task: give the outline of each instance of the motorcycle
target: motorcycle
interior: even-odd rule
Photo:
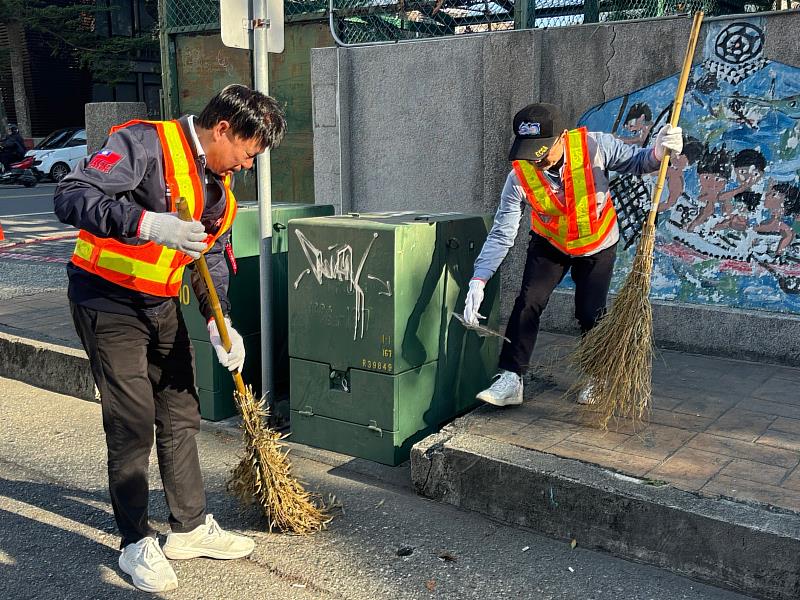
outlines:
[[[35,187],[39,181],[40,176],[34,166],[35,157],[31,156],[27,156],[21,160],[11,164],[7,170],[0,172],[0,185],[20,184],[26,187]],[[2,169],[2,163],[0,163],[0,169]]]

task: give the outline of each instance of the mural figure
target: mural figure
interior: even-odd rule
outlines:
[[[660,205],[652,293],[657,298],[769,310],[800,314],[800,107],[800,68],[764,58],[764,18],[709,23],[703,51],[703,60],[692,69],[681,115],[685,152],[671,163]],[[678,78],[678,74],[588,110],[578,122],[592,130],[608,131],[628,143],[645,146],[669,118]],[[627,246],[620,251],[619,262],[630,265],[642,216],[649,208],[653,176],[642,182],[618,175],[611,186]],[[627,270],[618,269],[613,288],[617,289]]]
[[[668,168],[666,182],[667,194],[667,198],[659,203],[659,212],[665,212],[672,208],[681,197],[688,198],[684,192],[685,186],[685,182],[684,171],[695,165],[704,152],[704,146],[700,141],[688,136],[684,141],[684,146],[683,151],[680,155],[673,157]]]
[[[630,108],[627,114],[623,128],[628,134],[616,136],[622,141],[626,143],[641,146],[645,143],[653,126],[652,115],[652,109],[645,103],[637,103]]]

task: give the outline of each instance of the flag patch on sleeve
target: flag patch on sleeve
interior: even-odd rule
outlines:
[[[108,173],[121,161],[123,157],[117,153],[111,150],[101,150],[94,155],[87,165],[87,168],[91,168],[99,171],[103,173]]]

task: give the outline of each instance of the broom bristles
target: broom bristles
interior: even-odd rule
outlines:
[[[267,411],[264,400],[257,400],[248,386],[246,397],[236,391],[235,397],[241,413],[245,442],[245,454],[233,472],[228,483],[228,489],[245,504],[257,504],[267,520],[270,532],[274,529],[299,534],[306,534],[323,529],[330,519],[324,506],[315,499],[291,473],[291,465],[287,457],[288,451],[280,442],[283,436],[266,426]]]
[[[580,370],[580,377],[571,390],[577,390],[589,385],[593,388],[594,403],[586,407],[593,412],[599,427],[606,431],[611,419],[630,418],[635,429],[638,423],[646,420],[651,398],[651,382],[653,349],[652,312],[649,296],[655,234],[654,227],[645,225],[632,267],[611,308],[595,327],[584,336],[573,356],[573,361]]]

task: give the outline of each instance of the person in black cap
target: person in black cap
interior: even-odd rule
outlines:
[[[627,144],[606,133],[589,132],[584,128],[570,129],[557,106],[542,103],[528,105],[516,114],[513,121],[515,138],[509,154],[512,169],[507,177],[492,228],[476,261],[465,304],[464,318],[467,323],[477,325],[486,282],[493,276],[516,238],[524,205],[531,209],[531,231],[521,289],[513,308],[505,333],[506,339],[499,360],[499,371],[493,384],[476,396],[479,400],[498,406],[521,405],[523,397],[522,377],[525,373],[538,335],[540,317],[554,289],[570,270],[575,286],[575,314],[583,333],[589,331],[603,314],[610,285],[619,233],[615,211],[608,192],[610,171],[639,175],[655,171],[667,151],[678,154],[683,150],[681,128],[666,125],[659,130],[653,148],[639,148]],[[580,392],[578,402],[592,403],[592,390],[589,386]]]

